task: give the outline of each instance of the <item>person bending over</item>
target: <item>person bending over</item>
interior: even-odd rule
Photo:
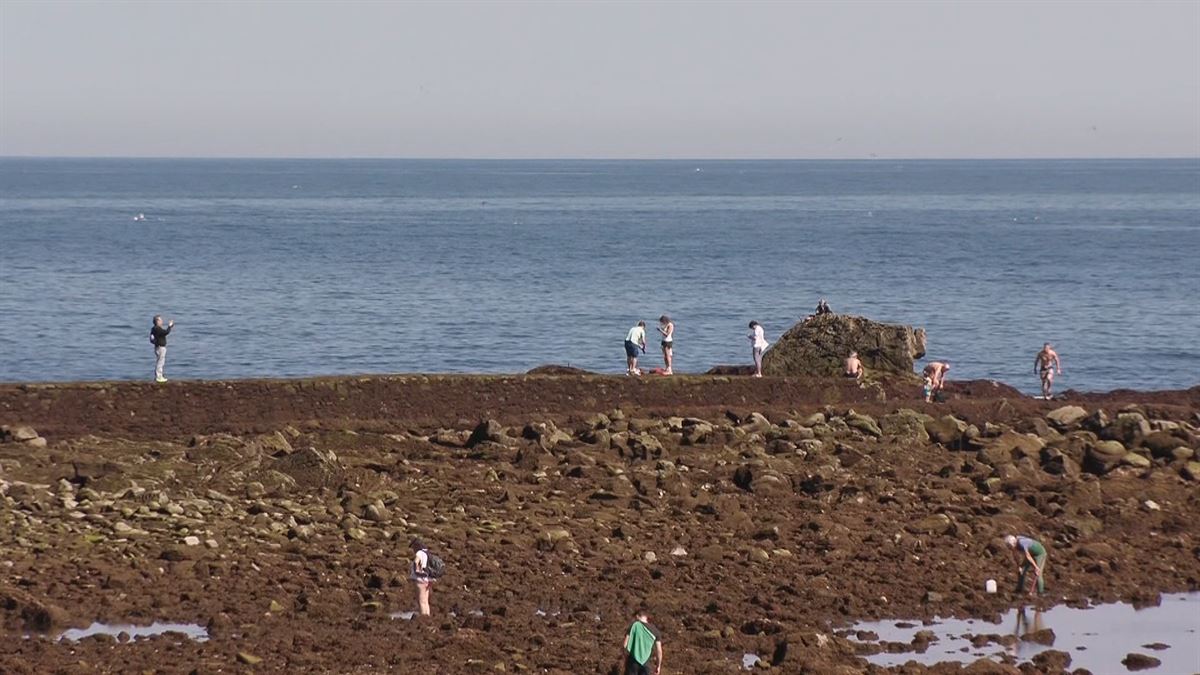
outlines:
[[[1042,543],[1029,537],[1008,535],[1004,540],[1007,546],[1011,549],[1013,556],[1020,571],[1017,589],[1017,593],[1026,591],[1027,574],[1032,570],[1036,575],[1036,588],[1038,594],[1043,594],[1045,590],[1044,573],[1048,554],[1046,549]],[[1035,584],[1029,584],[1028,589],[1029,596],[1033,597]]]
[[[944,362],[937,361],[927,364],[923,371],[923,375],[930,380],[930,398],[936,397],[938,393],[944,389],[947,373],[950,369],[950,365]]]

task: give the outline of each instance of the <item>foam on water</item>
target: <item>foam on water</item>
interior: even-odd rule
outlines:
[[[852,632],[863,631],[877,633],[880,642],[911,643],[917,631],[931,631],[938,637],[924,652],[882,653],[864,656],[871,663],[882,666],[896,666],[912,661],[925,664],[953,661],[968,663],[985,656],[997,657],[1007,652],[1020,661],[1028,661],[1041,652],[1051,649],[1068,652],[1072,657],[1071,668],[1085,668],[1097,673],[1124,671],[1121,661],[1128,653],[1143,653],[1161,660],[1161,666],[1149,672],[1172,673],[1200,673],[1200,593],[1163,594],[1160,606],[1137,609],[1123,602],[1080,609],[1061,605],[1042,612],[1025,609],[1010,610],[998,624],[980,620],[939,619],[928,625],[893,620],[858,623],[851,627]],[[974,647],[967,636],[992,635],[1010,635],[1017,638],[1012,648],[993,643],[980,648]],[[1057,637],[1051,647],[1019,639],[1033,631],[1049,628]],[[1169,645],[1167,649],[1155,650],[1144,646],[1156,643]]]

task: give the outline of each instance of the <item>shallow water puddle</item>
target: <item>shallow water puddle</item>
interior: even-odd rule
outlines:
[[[1172,673],[1191,673],[1200,671],[1200,593],[1163,594],[1160,606],[1137,610],[1125,603],[1100,605],[1085,609],[1057,606],[1043,612],[1026,609],[1010,610],[998,624],[980,620],[937,619],[930,625],[897,621],[861,622],[851,627],[849,638],[856,641],[855,632],[862,631],[877,634],[879,643],[912,643],[918,631],[931,631],[936,637],[924,652],[880,653],[863,656],[870,662],[882,666],[901,665],[910,661],[926,664],[953,661],[968,663],[982,657],[998,657],[1006,653],[1021,661],[1027,661],[1040,652],[1052,649],[1067,652],[1071,657],[1070,669],[1085,668],[1095,672],[1126,672],[1121,662],[1128,653],[1140,653],[1160,659],[1161,665],[1147,672]],[[1006,636],[1011,647],[991,642],[981,647],[973,646],[969,636],[992,635]],[[1052,629],[1055,635],[1054,644],[1047,646],[1022,638],[1042,629]],[[1144,646],[1153,644],[1159,649]]]
[[[130,640],[142,637],[147,637],[161,635],[165,633],[180,633],[193,640],[200,641],[207,641],[209,636],[206,628],[194,623],[177,623],[155,622],[147,626],[139,626],[131,624],[114,624],[94,622],[89,626],[83,629],[74,628],[63,631],[55,639],[59,641],[78,641],[85,638],[97,635],[107,635],[116,638],[122,633],[128,634]]]

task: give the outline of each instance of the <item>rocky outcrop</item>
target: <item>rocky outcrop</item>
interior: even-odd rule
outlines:
[[[869,375],[879,373],[912,375],[915,360],[925,356],[926,340],[924,330],[908,326],[879,323],[866,318],[846,315],[819,315],[798,323],[781,336],[768,350],[764,356],[764,373],[770,375],[797,375],[838,376],[842,373],[844,360],[850,352],[857,351]]]
[[[26,425],[0,425],[0,443],[20,443],[33,448],[43,448],[47,447],[47,441],[38,434],[33,428]]]

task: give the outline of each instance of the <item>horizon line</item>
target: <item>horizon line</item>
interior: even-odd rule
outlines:
[[[239,160],[280,161],[467,161],[487,162],[520,161],[607,162],[780,162],[825,161],[863,162],[880,161],[1117,161],[1140,160],[1200,160],[1200,155],[1136,156],[968,156],[944,157],[892,156],[840,157],[702,157],[698,156],[666,157],[597,157],[575,156],[549,157],[527,156],[499,157],[445,156],[382,156],[360,155],[70,155],[0,154],[0,160]]]

